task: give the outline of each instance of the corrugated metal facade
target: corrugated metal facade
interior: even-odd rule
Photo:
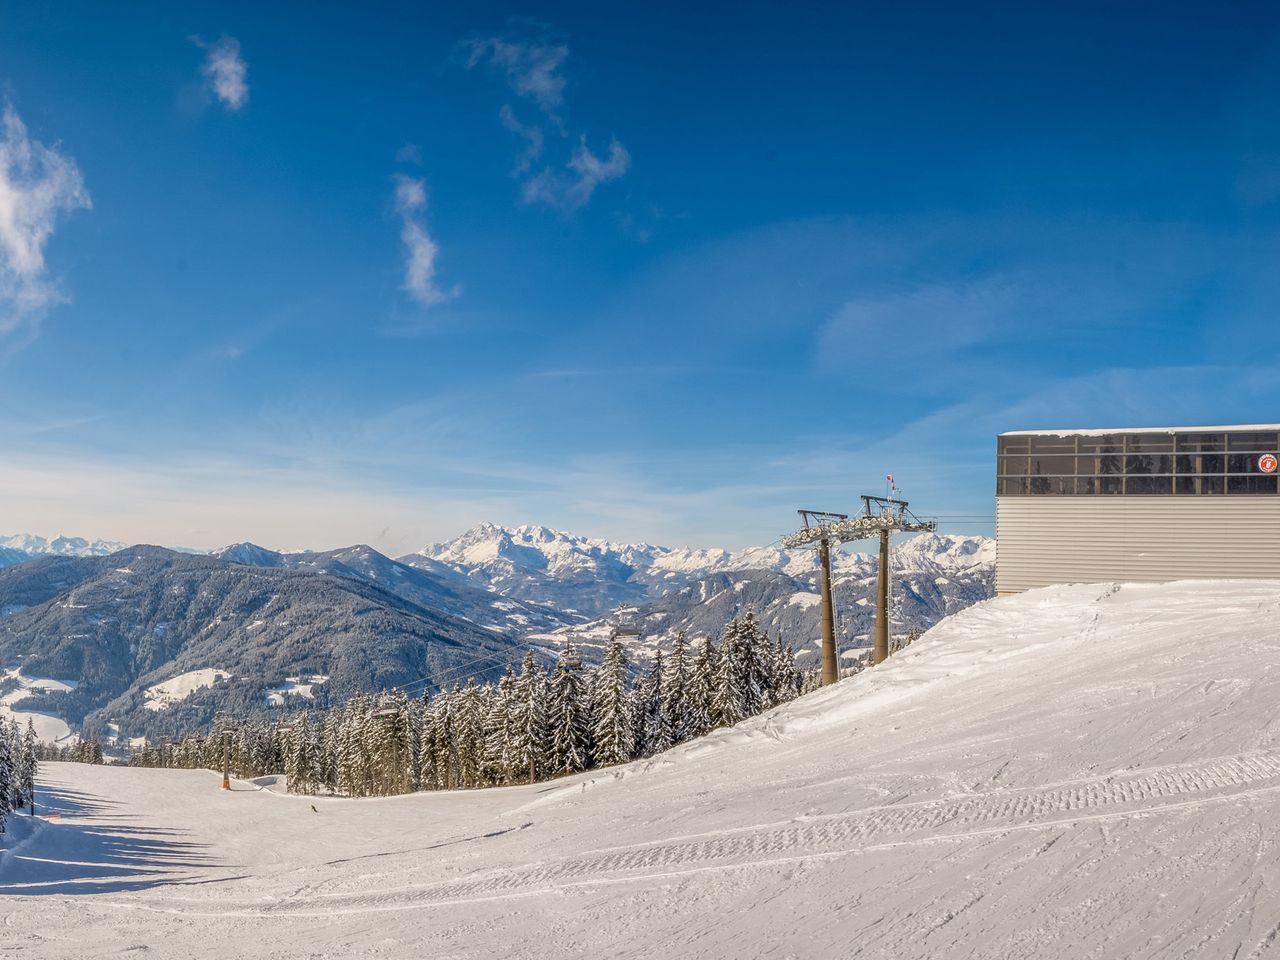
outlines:
[[[1119,581],[1144,582],[1215,578],[1280,579],[1280,496],[1133,496],[1108,497],[1034,496],[997,497],[997,593],[1011,593],[1059,583]]]

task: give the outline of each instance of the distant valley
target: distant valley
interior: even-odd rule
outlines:
[[[771,548],[725,551],[610,543],[534,526],[507,528],[484,523],[458,537],[395,560],[363,545],[333,551],[282,553],[244,542],[207,554],[62,538],[0,537],[0,659],[11,709],[56,714],[87,735],[159,738],[206,723],[221,707],[270,715],[305,705],[320,707],[360,691],[403,686],[411,695],[475,677],[493,680],[532,647],[550,663],[571,639],[589,660],[598,656],[611,630],[611,612],[622,606],[643,629],[632,654],[642,661],[682,630],[691,637],[717,633],[731,619],[753,611],[768,632],[794,644],[801,666],[815,666],[819,619],[815,553]],[[992,595],[994,542],[983,538],[928,535],[904,542],[894,549],[895,630],[926,629],[944,616]],[[875,559],[861,553],[834,557],[834,591],[841,646],[850,658],[866,645],[873,611]],[[14,698],[20,677],[57,679]]]

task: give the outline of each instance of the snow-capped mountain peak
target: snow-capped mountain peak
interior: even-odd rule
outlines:
[[[53,555],[66,556],[105,556],[123,549],[127,544],[105,540],[90,540],[80,537],[71,537],[60,535],[51,539],[29,534],[18,534],[7,536],[0,535],[0,548],[11,550],[33,557]]]

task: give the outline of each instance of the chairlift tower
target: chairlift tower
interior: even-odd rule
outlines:
[[[799,511],[804,522],[804,529],[781,538],[783,545],[789,548],[817,544],[820,551],[822,570],[823,648],[822,684],[826,685],[838,679],[830,580],[830,545],[878,537],[880,542],[877,587],[877,597],[872,664],[879,664],[888,658],[889,613],[888,608],[889,576],[889,539],[891,534],[901,532],[934,532],[937,528],[936,520],[916,518],[910,511],[907,501],[889,497],[862,495],[863,512],[856,516],[804,510]]]

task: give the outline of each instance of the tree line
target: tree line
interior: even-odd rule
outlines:
[[[691,647],[681,633],[668,653],[657,652],[648,668],[634,672],[620,638],[611,639],[599,667],[582,668],[571,643],[549,673],[530,650],[517,673],[513,667],[495,684],[468,683],[413,699],[402,691],[352,697],[345,705],[320,713],[301,710],[283,725],[221,715],[207,735],[195,734],[136,750],[129,762],[137,766],[222,769],[225,757],[235,777],[250,778],[284,771],[290,792],[308,794],[323,792],[355,797],[392,795],[421,790],[472,788],[533,782],[649,756],[720,727],[728,727],[806,692],[817,678],[797,670],[791,647],[771,640],[750,614],[727,625],[717,643],[706,637]]]
[[[24,732],[15,719],[6,723],[0,719],[0,833],[4,833],[7,816],[23,807],[33,807],[35,781],[38,763],[36,752],[37,742],[32,722],[29,718]]]

